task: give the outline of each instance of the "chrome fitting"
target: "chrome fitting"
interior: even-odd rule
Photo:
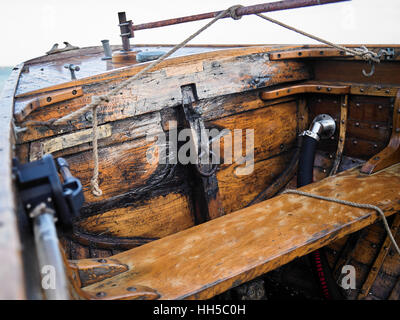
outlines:
[[[301,133],[300,136],[308,136],[318,141],[322,138],[323,139],[327,139],[331,137],[334,133],[336,129],[336,125],[334,119],[330,116],[326,114],[321,114],[314,118],[314,119],[309,129]]]

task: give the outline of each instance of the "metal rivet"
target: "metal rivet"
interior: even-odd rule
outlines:
[[[374,129],[378,129],[379,127],[380,126],[376,124],[374,127],[376,128]]]
[[[364,89],[362,88],[360,88],[360,92],[364,92]]]
[[[356,106],[359,107],[361,105],[358,103],[356,103]]]
[[[97,292],[96,295],[96,297],[105,297],[107,294],[104,292]]]
[[[76,95],[77,94],[77,90],[73,90],[72,93],[74,95]]]
[[[332,90],[329,86],[327,89],[328,93],[329,92]]]
[[[344,124],[345,122],[345,120],[341,120],[341,123]]]
[[[380,110],[382,110],[383,106],[381,105],[379,105],[378,108]]]
[[[390,92],[390,90],[388,88],[385,92],[385,93],[389,94]]]
[[[26,206],[27,209],[30,209],[31,208],[31,204],[28,203]]]
[[[380,160],[380,158],[381,157],[377,156],[372,159],[376,161]]]
[[[317,86],[317,90],[321,90],[321,86]],[[320,103],[320,98],[319,101]]]
[[[379,146],[376,144],[374,144],[373,147],[376,148]]]
[[[134,287],[129,287],[125,290],[132,292],[135,292],[137,289]]]
[[[358,144],[358,141],[357,140],[353,140],[353,144]]]
[[[358,123],[357,121],[355,124],[356,127],[359,127],[360,125],[359,121]]]
[[[51,97],[47,97],[46,101],[47,99],[47,102],[51,102],[52,100],[52,98]]]
[[[97,261],[100,263],[105,263],[108,261],[105,259],[98,259]]]

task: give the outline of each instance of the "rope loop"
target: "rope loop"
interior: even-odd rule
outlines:
[[[235,5],[233,6],[228,9],[230,17],[234,20],[238,20],[242,18],[242,16],[236,14],[236,10],[243,7],[242,5]]]

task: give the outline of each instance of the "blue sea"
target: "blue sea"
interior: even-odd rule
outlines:
[[[2,91],[5,81],[7,80],[12,70],[12,67],[0,67],[0,92]]]

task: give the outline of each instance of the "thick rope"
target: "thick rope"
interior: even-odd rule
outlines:
[[[345,51],[355,56],[361,56],[364,60],[368,61],[372,61],[376,63],[380,63],[380,58],[378,54],[374,52],[370,51],[364,46],[360,48],[354,49],[347,48],[343,46],[338,45],[326,40],[308,33],[291,26],[279,21],[261,14],[255,14],[259,17],[266,20],[285,28],[320,42],[340,50]]]
[[[98,181],[99,170],[98,151],[98,121],[96,107],[93,107],[92,111],[93,115],[93,153],[94,165],[93,176],[91,180],[92,193],[99,198],[103,193],[99,186]]]
[[[400,249],[391,231],[384,213],[379,207],[369,204],[358,203],[339,199],[335,198],[326,197],[318,195],[297,190],[288,189],[284,191],[283,190],[282,194],[295,194],[310,197],[316,199],[337,203],[363,209],[369,209],[377,211],[380,215],[382,219],[385,229],[396,251],[400,256]]]

